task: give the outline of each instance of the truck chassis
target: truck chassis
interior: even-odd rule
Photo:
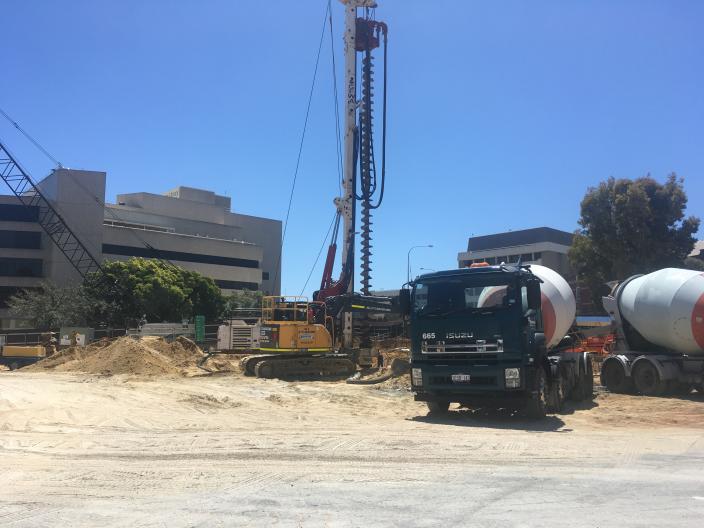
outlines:
[[[450,404],[455,403],[472,408],[483,407],[518,409],[525,410],[528,415],[535,418],[542,418],[548,413],[560,412],[566,399],[581,401],[592,399],[593,389],[593,373],[591,359],[588,352],[576,351],[559,351],[544,355],[539,365],[520,367],[522,373],[520,386],[515,388],[507,388],[502,380],[497,375],[475,376],[478,382],[473,382],[471,377],[469,384],[452,381],[452,373],[460,373],[463,364],[470,360],[466,358],[457,358],[446,365],[434,365],[426,364],[422,361],[415,361],[412,366],[421,370],[423,379],[422,384],[413,386],[415,401],[426,401],[431,415],[447,412]],[[489,372],[494,374],[503,372],[505,365],[498,365]],[[476,368],[467,367],[476,372]]]
[[[679,354],[655,354],[637,351],[624,351],[619,353],[607,356],[602,365],[600,374],[601,384],[611,392],[618,393],[637,393],[648,396],[660,396],[665,394],[688,393],[692,388],[696,388],[700,391],[704,390],[704,358],[693,358]]]

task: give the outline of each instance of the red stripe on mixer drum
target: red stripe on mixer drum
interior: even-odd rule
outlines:
[[[543,293],[541,293],[541,306],[544,332],[546,343],[550,342],[554,335],[556,327],[556,316],[554,308],[547,296]]]
[[[702,294],[694,305],[691,318],[691,327],[693,336],[696,342],[701,349],[704,350],[704,294]]]

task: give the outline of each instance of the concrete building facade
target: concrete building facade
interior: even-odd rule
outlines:
[[[484,262],[491,264],[509,263],[514,264],[520,259],[523,264],[539,264],[555,270],[568,280],[572,278],[573,273],[570,267],[567,254],[572,243],[573,234],[568,232],[546,227],[535,228],[473,237],[469,237],[467,250],[458,254],[458,267],[467,267],[473,263]]]
[[[119,195],[115,204],[105,203],[106,174],[103,172],[57,169],[37,185],[78,237],[97,260],[123,260],[133,257],[158,258],[211,277],[225,294],[240,290],[256,290],[275,295],[280,293],[280,247],[282,223],[278,220],[239,214],[231,212],[231,199],[206,190],[184,187],[178,187],[163,194],[137,193]],[[10,326],[5,301],[20,289],[36,287],[47,278],[59,284],[80,281],[79,275],[38,224],[39,211],[22,205],[16,196],[0,196],[0,325]]]

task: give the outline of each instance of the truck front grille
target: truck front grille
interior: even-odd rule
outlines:
[[[483,340],[478,340],[472,343],[447,344],[442,341],[430,344],[424,341],[421,344],[421,354],[443,354],[447,353],[468,354],[487,354],[485,353],[499,354],[504,352],[502,341],[496,342],[487,342]]]

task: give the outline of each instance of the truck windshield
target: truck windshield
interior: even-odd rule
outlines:
[[[516,300],[515,290],[504,277],[484,277],[481,281],[462,279],[444,279],[440,281],[431,281],[416,284],[413,291],[413,310],[418,316],[439,317],[458,312],[493,312],[507,308],[515,304]]]

